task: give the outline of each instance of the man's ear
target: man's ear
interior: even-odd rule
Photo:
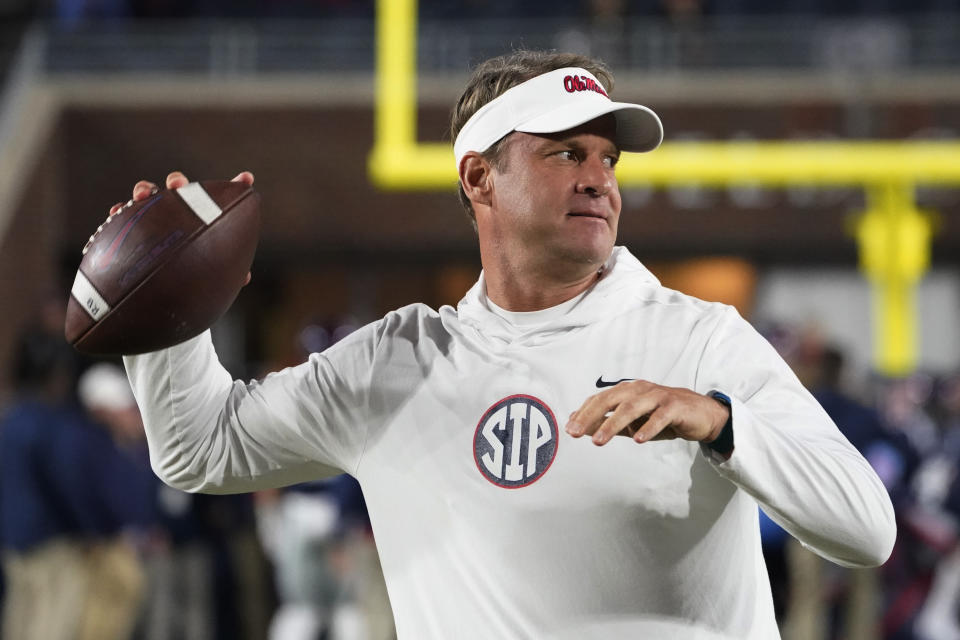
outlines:
[[[477,152],[469,152],[462,158],[459,169],[460,181],[465,194],[470,201],[477,204],[491,205],[492,181],[492,165]]]

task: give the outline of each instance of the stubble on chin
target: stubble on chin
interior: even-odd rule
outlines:
[[[555,266],[558,270],[563,270],[562,265],[566,265],[572,276],[586,274],[593,270],[597,270],[608,260],[613,248],[613,243],[600,246],[568,246],[558,247],[553,256]]]
[[[573,263],[585,265],[587,264],[599,266],[607,261],[615,244],[615,232],[586,238],[569,238],[558,247],[558,256]]]

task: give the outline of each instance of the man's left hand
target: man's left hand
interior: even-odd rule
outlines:
[[[684,388],[666,387],[642,380],[624,381],[590,397],[572,414],[566,428],[567,432],[575,438],[591,434],[594,444],[605,445],[615,434],[631,437],[637,442],[680,438],[693,441],[711,442],[717,438],[730,416],[730,409],[712,398]]]

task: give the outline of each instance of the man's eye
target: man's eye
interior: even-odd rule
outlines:
[[[617,165],[619,158],[615,156],[607,156],[605,159],[605,163],[607,167],[613,168]]]
[[[576,160],[576,154],[571,150],[562,150],[557,153],[558,157],[559,157],[565,160]]]

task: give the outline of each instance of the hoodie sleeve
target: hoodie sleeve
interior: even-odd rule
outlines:
[[[153,470],[165,483],[188,492],[233,493],[281,486],[355,470],[363,450],[370,416],[368,400],[371,365],[376,344],[375,327],[370,324],[321,354],[312,354],[307,362],[249,383],[234,380],[217,359],[209,332],[174,347],[148,354],[123,358],[144,422]]]
[[[698,373],[697,387],[700,392],[720,391],[730,397],[735,450],[727,460],[702,445],[701,449],[719,473],[751,495],[777,523],[806,546],[827,559],[844,566],[860,567],[881,565],[889,557],[897,534],[892,505],[884,486],[862,455],[853,447],[770,344],[733,310],[727,306],[703,354]]]

